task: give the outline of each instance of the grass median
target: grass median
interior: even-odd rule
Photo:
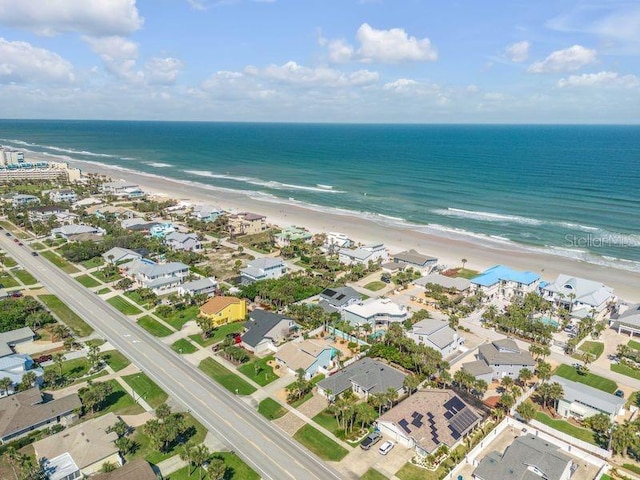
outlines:
[[[78,337],[84,337],[90,335],[94,331],[92,327],[87,324],[83,320],[55,295],[48,294],[38,296],[38,297],[54,315],[55,315],[75,333]]]
[[[294,434],[293,438],[324,460],[337,462],[343,459],[349,452],[348,450],[337,443],[309,424],[307,424],[302,427]]]
[[[126,315],[136,315],[142,313],[142,311],[134,305],[126,300],[120,296],[116,296],[108,299],[107,298],[107,302],[117,309],[122,313]]]
[[[200,361],[198,368],[211,378],[228,390],[233,393],[241,395],[249,395],[255,392],[257,390],[252,385],[210,357]]]

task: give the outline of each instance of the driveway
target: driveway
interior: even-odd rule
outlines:
[[[386,439],[385,437],[369,450],[365,451],[358,447],[353,450],[336,466],[351,478],[353,474],[357,475],[356,479],[360,477],[370,468],[374,468],[391,479],[398,470],[414,456],[414,451],[398,444],[385,456],[379,454],[378,449]]]

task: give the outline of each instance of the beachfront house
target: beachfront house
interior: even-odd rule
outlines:
[[[54,202],[59,203],[73,203],[77,201],[77,194],[73,190],[67,189],[56,189],[58,190],[53,190],[49,192],[49,199]]]
[[[174,250],[187,251],[200,251],[202,248],[202,244],[198,237],[198,235],[194,233],[188,233],[172,232],[165,236],[165,244]]]
[[[366,356],[365,358],[351,364],[334,374],[318,382],[317,387],[318,393],[333,401],[346,391],[350,390],[360,397],[366,399],[372,394],[381,393],[386,394],[391,388],[401,396],[404,392],[404,381],[407,375],[399,370],[384,363]]]
[[[451,390],[427,389],[418,391],[413,394],[382,415],[377,421],[377,426],[381,433],[392,440],[407,448],[413,449],[416,454],[423,457],[433,453],[443,444],[451,451],[481,422],[482,418],[478,413]]]
[[[445,358],[457,352],[464,345],[464,338],[458,334],[455,330],[451,329],[448,322],[442,320],[432,319],[425,319],[412,325],[411,330],[406,334],[409,338],[413,339],[416,343],[425,345],[432,348],[441,353],[442,357]]]
[[[77,210],[85,209],[85,208],[93,206],[102,204],[103,202],[101,199],[93,197],[88,197],[77,201],[72,205],[72,209]]]
[[[118,247],[114,247],[102,254],[102,257],[106,263],[117,264],[142,259],[142,255],[136,251],[124,248]]]
[[[331,254],[336,253],[341,249],[347,249],[353,246],[353,241],[345,234],[337,232],[330,232],[326,235],[326,239],[322,247],[323,251]]]
[[[533,480],[537,479],[552,480],[570,480],[574,470],[574,464],[572,458],[562,452],[559,446],[555,445],[548,438],[544,439],[532,434],[528,434],[516,437],[506,448],[503,453],[492,451],[482,458],[472,474],[473,480],[486,480],[521,479]]]
[[[277,346],[299,328],[295,321],[285,316],[260,309],[256,309],[249,314],[249,318],[245,324],[245,332],[242,336],[241,346],[254,354],[259,355],[277,351]]]
[[[133,199],[134,198],[141,198],[146,195],[144,191],[142,191],[138,184],[122,180],[115,181],[103,183],[100,187],[100,190],[103,194],[116,196],[116,197]]]
[[[388,254],[384,244],[378,243],[380,244],[371,244],[355,249],[349,249],[343,248],[339,250],[338,254],[339,258],[339,262],[348,265],[359,264],[366,265],[370,262],[385,262],[388,258]]]
[[[1,444],[23,436],[37,430],[57,424],[70,425],[77,417],[75,413],[82,405],[77,394],[73,394],[44,402],[44,397],[37,386],[8,397],[0,398],[0,439]]]
[[[286,266],[282,258],[278,257],[273,258],[269,257],[262,257],[250,261],[245,268],[240,269],[241,280],[243,284],[250,284],[261,280],[281,278],[286,272]]]
[[[628,333],[632,338],[634,335],[640,335],[640,304],[633,305],[623,305],[619,306],[617,312],[614,313],[611,318],[611,327],[620,333],[623,331]]]
[[[479,275],[471,279],[471,286],[477,292],[483,293],[486,298],[493,299],[512,300],[516,298],[521,298],[531,292],[535,292],[540,281],[540,276],[535,273],[527,271],[517,271],[502,265],[497,265],[485,271]]]
[[[463,369],[478,379],[484,380],[488,383],[494,380],[500,380],[505,377],[517,378],[521,370],[525,368],[534,371],[536,364],[531,354],[527,351],[520,349],[514,340],[509,338],[505,338],[486,344],[482,344],[478,348],[477,360],[462,365]]]
[[[217,290],[218,284],[214,277],[209,277],[205,278],[201,278],[184,283],[179,286],[177,292],[179,296],[192,295],[202,295],[213,296]]]
[[[397,304],[388,299],[380,298],[371,298],[348,306],[343,309],[344,319],[355,326],[368,324],[374,327],[379,324],[387,324],[405,321],[408,317],[408,310],[406,306]]]
[[[148,288],[157,294],[163,294],[175,291],[184,281],[189,274],[189,266],[181,262],[171,262],[160,264],[148,259],[143,258],[130,261],[119,266],[121,272],[133,280],[140,288]]]
[[[625,403],[625,399],[590,386],[577,382],[572,381],[559,376],[552,376],[549,381],[551,383],[557,383],[561,385],[563,390],[563,398],[559,400],[556,410],[558,414],[566,418],[571,417],[581,420],[591,417],[597,414],[606,414],[612,422],[617,416],[622,414]]]
[[[225,296],[217,296],[210,299],[200,307],[198,316],[210,320],[212,327],[216,327],[245,319],[247,311],[246,301],[237,297]]]
[[[157,223],[150,228],[149,232],[152,238],[156,238],[163,239],[170,234],[177,232],[177,230],[173,224],[169,222],[164,222],[160,223]]]
[[[305,229],[294,226],[287,226],[289,227],[284,227],[280,233],[274,235],[275,241],[277,246],[281,248],[288,246],[295,242],[307,242],[312,239],[312,234]]]
[[[319,298],[318,305],[326,311],[330,313],[342,313],[345,308],[361,300],[362,296],[361,294],[351,287],[335,287],[333,288],[327,288],[320,293]]]
[[[540,288],[543,298],[554,303],[558,307],[563,307],[569,311],[574,318],[583,318],[589,315],[602,316],[606,313],[607,307],[615,301],[615,297],[613,293],[613,288],[609,287],[602,283],[568,275],[560,274],[553,282],[544,284]]]
[[[449,277],[436,273],[432,273],[418,279],[413,282],[414,285],[422,287],[426,289],[429,285],[434,285],[439,286],[448,290],[453,290],[459,293],[463,293],[469,291],[471,284],[469,280],[461,277]]]
[[[34,442],[33,446],[37,460],[43,462],[53,459],[67,453],[83,475],[88,476],[100,471],[104,463],[109,463],[120,466],[123,462],[118,449],[114,442],[118,439],[118,434],[110,429],[120,420],[113,412],[81,423],[58,433]]]
[[[231,236],[248,235],[257,234],[267,230],[266,217],[258,214],[247,212],[242,212],[234,214],[228,216],[228,231]]]
[[[198,220],[205,222],[213,222],[225,212],[219,207],[207,205],[195,205],[191,211],[190,216]]]
[[[22,194],[14,194],[11,201],[13,207],[20,207],[29,205],[40,204],[40,199],[34,195]]]
[[[336,349],[321,340],[314,340],[308,339],[306,340],[294,341],[286,343],[280,347],[275,356],[276,363],[282,367],[287,369],[289,373],[296,374],[302,368],[304,378],[308,380],[318,373],[322,373],[327,374],[330,368],[333,367],[333,359],[336,354]]]
[[[435,257],[428,256],[418,252],[414,249],[409,249],[411,250],[401,252],[397,254],[393,255],[392,259],[394,263],[401,265],[403,267],[411,267],[414,269],[423,273],[429,273],[437,264],[439,260]]]

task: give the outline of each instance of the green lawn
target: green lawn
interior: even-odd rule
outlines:
[[[142,426],[138,427],[131,438],[139,444],[139,448],[131,455],[127,455],[127,460],[132,460],[136,458],[143,458],[152,464],[156,464],[173,456],[178,453],[182,444],[191,441],[195,444],[199,444],[203,442],[206,436],[207,430],[196,420],[189,413],[183,413],[185,423],[190,427],[187,431],[185,438],[180,442],[172,447],[168,452],[164,453],[159,452],[153,449],[150,444],[149,438],[144,434]]]
[[[133,397],[127,393],[121,385],[115,380],[109,380],[107,381],[112,387],[112,392],[107,399],[107,408],[101,411],[100,413],[108,413],[112,412],[118,415],[133,415],[141,413],[144,413],[144,409],[134,401]]]
[[[270,383],[279,377],[273,372],[273,368],[266,363],[275,359],[272,354],[270,356],[247,363],[238,368],[239,371],[259,385],[264,386]]]
[[[226,368],[211,358],[206,358],[199,364],[199,368],[210,377],[231,392],[243,395],[249,395],[255,392],[257,388],[255,388],[243,379]]]
[[[592,355],[592,359],[595,360],[604,352],[604,343],[600,342],[589,341],[585,341],[579,348],[582,352],[588,353]]]
[[[203,340],[201,335],[197,334],[195,335],[191,335],[190,338],[203,347],[207,347],[216,343],[223,340],[228,334],[232,333],[241,332],[244,326],[244,322],[236,322],[221,326],[214,330],[212,334],[209,338]]]
[[[103,358],[108,365],[116,372],[121,370],[128,366],[132,362],[120,352],[116,350],[110,350],[103,353]]]
[[[610,367],[611,371],[618,373],[640,380],[640,369],[635,369],[626,365],[618,364],[612,364]]]
[[[2,288],[10,288],[19,286],[19,284],[17,280],[7,272],[2,271],[4,272],[0,272],[0,282],[4,287]]]
[[[89,369],[89,364],[86,358],[83,357],[64,361],[62,364],[62,375],[67,378],[71,380],[79,378],[84,376],[88,373]],[[55,365],[50,365],[45,367],[45,371],[53,370],[57,372],[59,368]]]
[[[387,480],[387,477],[376,470],[372,468],[370,468],[361,478],[361,480]]]
[[[35,250],[39,251],[43,250],[47,248],[44,244],[37,242],[35,242],[31,244],[31,247]]]
[[[171,315],[164,317],[166,316],[157,315],[177,330],[181,330],[185,323],[196,318],[198,314],[199,310],[199,306],[192,306],[182,310],[178,310],[174,311]]]
[[[575,367],[565,364],[561,364],[554,373],[554,374],[567,379],[588,385],[603,391],[610,393],[614,393],[618,388],[616,383],[609,379],[590,373],[586,375],[580,375],[577,371]]]
[[[372,291],[377,291],[382,289],[386,287],[387,283],[380,281],[372,281],[364,286],[364,288],[369,290]]]
[[[556,420],[551,418],[542,412],[538,411],[535,415],[534,419],[557,430],[589,443],[596,445],[596,443],[591,430],[575,426],[564,420]]]
[[[287,413],[287,409],[271,398],[266,398],[260,402],[258,406],[258,412],[262,415],[269,420],[274,420],[279,418],[283,416]]]
[[[96,287],[102,284],[99,281],[95,279],[91,276],[87,274],[75,277],[75,279],[84,286],[88,288]]]
[[[121,312],[126,315],[136,315],[142,313],[142,311],[134,305],[120,296],[116,296],[108,299],[107,298],[107,302],[113,306]]]
[[[175,351],[181,354],[188,354],[196,352],[197,348],[190,342],[186,339],[183,338],[178,340],[171,345],[171,348]]]
[[[85,342],[88,346],[98,346],[98,347],[104,344],[105,342],[105,340],[101,339],[92,339]]]
[[[24,270],[13,270],[13,274],[25,285],[33,285],[37,283],[37,281],[28,271]]]
[[[293,438],[324,460],[331,461],[340,461],[350,452],[309,424],[306,424],[294,434]]]
[[[457,271],[456,276],[456,277],[461,278],[471,279],[479,275],[479,271],[472,270],[470,269],[462,268]]]
[[[153,335],[157,337],[166,337],[174,332],[167,327],[151,317],[146,315],[137,320],[137,323],[148,332]]]
[[[88,260],[81,262],[84,267],[88,269],[100,266],[104,264],[104,260],[99,256],[98,256]]]
[[[439,480],[442,467],[440,467],[435,471],[430,471],[407,462],[395,475],[397,477],[401,480]]]
[[[108,286],[97,291],[97,294],[102,295],[111,292],[111,290]]]
[[[138,395],[143,397],[144,399],[151,407],[156,408],[167,400],[168,396],[163,390],[144,373],[138,373],[131,375],[121,377]]]
[[[291,407],[297,408],[307,401],[313,397],[313,391],[311,391],[301,398],[290,403]],[[324,374],[319,374],[321,375],[317,375],[310,380],[314,384],[325,378]],[[286,387],[288,388],[293,384],[290,384]]]
[[[60,268],[67,273],[76,273],[80,271],[77,268],[62,257],[58,255],[52,251],[42,251],[41,255],[55,265]]]
[[[626,344],[631,348],[632,348],[636,350],[640,350],[640,342],[638,342],[634,340],[628,340],[630,341]]]
[[[150,302],[143,300],[138,292],[134,290],[129,290],[131,291],[126,291],[123,295],[134,302],[136,304],[142,307],[148,309],[152,309],[154,304],[150,304]]]
[[[8,268],[9,268],[13,267],[17,265],[17,263],[12,257],[6,256],[5,257],[3,261],[3,265]]]
[[[82,319],[57,297],[53,295],[48,294],[37,296],[47,307],[51,311],[77,335],[80,337],[88,336],[94,331],[92,327],[85,323]]]
[[[227,469],[222,480],[259,480],[260,476],[238,457],[234,453],[226,452],[215,452],[211,458],[218,458],[224,461]],[[165,477],[165,480],[200,480],[200,471],[187,466]],[[210,478],[205,476],[204,478]]]
[[[122,276],[116,273],[117,274],[107,277],[105,274],[102,270],[97,270],[93,272],[92,271],[92,275],[99,279],[101,281],[105,283],[116,281],[122,279]]]

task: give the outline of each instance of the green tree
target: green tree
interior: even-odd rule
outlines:
[[[411,396],[421,383],[419,378],[415,375],[411,374],[406,376],[403,382],[403,387],[410,397]]]
[[[100,351],[99,346],[95,345],[90,345],[88,351],[87,355],[87,359],[90,365],[90,371],[97,371],[101,368],[102,364],[102,355]]]
[[[536,407],[531,401],[527,400],[518,405],[516,411],[521,418],[525,421],[528,422],[534,418],[536,411]]]
[[[108,473],[113,471],[117,468],[115,464],[111,462],[104,462],[101,467],[100,471],[103,473]]]
[[[611,433],[611,447],[614,453],[616,453],[626,457],[630,448],[638,445],[637,428],[635,425],[627,420],[625,420],[624,423],[616,424]]]
[[[12,380],[8,377],[4,377],[0,379],[0,390],[6,395],[10,394],[9,393],[9,389],[13,386],[13,384]]]
[[[552,368],[550,364],[546,362],[542,361],[540,361],[537,366],[536,369],[536,375],[544,382],[548,380],[551,376]]]
[[[210,480],[223,480],[226,473],[226,466],[224,460],[218,458],[214,458],[209,462],[209,466],[207,468],[207,473]]]
[[[167,419],[171,414],[172,412],[170,407],[167,403],[163,403],[156,408],[155,413],[158,419],[163,420]]]
[[[532,378],[533,377],[533,373],[527,368],[522,368],[519,373],[518,378],[522,385],[526,388],[528,383]]]
[[[58,352],[53,355],[53,361],[58,373],[58,379],[63,379],[63,373],[62,375],[63,366],[65,359],[65,355],[59,352]]]
[[[32,371],[28,371],[23,374],[21,382],[18,387],[20,391],[28,390],[28,389],[33,387],[34,386],[37,379],[37,378],[36,374]]]
[[[94,413],[102,409],[105,402],[112,391],[112,386],[107,382],[101,382],[95,383],[89,380],[86,387],[80,389],[78,392],[82,404],[85,410]]]
[[[503,388],[504,391],[508,390],[512,385],[513,387],[514,382],[513,378],[509,377],[510,376],[506,376],[501,379],[501,384]]]
[[[510,393],[505,392],[501,395],[498,403],[501,408],[506,412],[514,405],[516,400],[515,399]]]

